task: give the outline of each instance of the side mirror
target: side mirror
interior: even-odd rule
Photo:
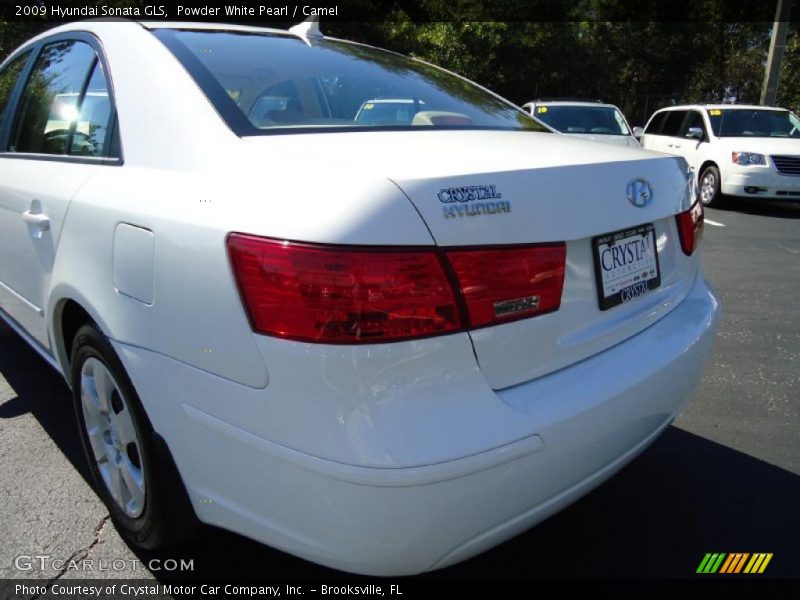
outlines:
[[[632,131],[633,135],[637,140],[641,140],[644,134],[644,129],[641,127],[634,127]]]
[[[702,128],[696,127],[692,127],[688,129],[686,137],[692,139],[702,140],[704,136],[704,132]]]

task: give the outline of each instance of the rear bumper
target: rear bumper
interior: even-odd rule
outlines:
[[[241,387],[152,352],[119,344],[115,345],[143,400],[154,426],[168,441],[199,518],[319,563],[346,570],[378,575],[402,575],[443,567],[474,555],[526,529],[566,506],[613,474],[648,445],[673,420],[694,391],[710,351],[719,317],[719,304],[700,273],[688,297],[662,320],[626,341],[587,360],[539,379],[491,394],[493,402],[529,427],[528,434],[510,439],[491,450],[433,464],[396,468],[364,467],[299,452],[212,415],[194,401],[197,389],[218,394],[218,402],[236,405]],[[458,438],[459,415],[451,414],[452,427],[440,430],[441,439]],[[424,445],[426,440],[407,440]]]
[[[782,175],[767,167],[751,167],[752,171],[734,172],[723,175],[721,185],[721,190],[723,194],[753,198],[758,198],[800,201],[800,177]]]

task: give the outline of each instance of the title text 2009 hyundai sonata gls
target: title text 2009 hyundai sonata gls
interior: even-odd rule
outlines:
[[[68,381],[93,479],[120,532],[133,544],[152,549],[173,538],[176,524],[187,514],[326,565],[369,574],[404,574],[434,569],[462,560],[529,528],[599,484],[645,448],[676,417],[700,378],[717,326],[719,307],[700,270],[697,248],[704,221],[684,160],[560,137],[507,101],[449,72],[381,50],[305,33],[216,25],[85,22],[64,25],[30,41],[7,58],[0,71],[0,315]]]

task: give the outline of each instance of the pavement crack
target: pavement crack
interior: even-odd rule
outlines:
[[[44,585],[45,593],[51,591],[51,587],[57,583],[69,569],[72,564],[76,561],[82,560],[87,557],[89,553],[100,541],[100,537],[103,531],[110,519],[110,514],[106,514],[95,527],[92,541],[86,546],[79,549],[74,552],[65,560],[63,565],[56,575],[48,580]],[[28,600],[37,600],[43,594],[36,594]]]

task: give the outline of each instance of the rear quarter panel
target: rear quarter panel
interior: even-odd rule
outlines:
[[[111,70],[119,115],[124,165],[99,168],[74,200],[66,220],[53,271],[48,306],[51,330],[58,336],[60,309],[68,298],[79,302],[95,319],[107,335],[118,342],[148,349],[250,387],[263,388],[268,382],[267,369],[259,353],[235,285],[224,241],[231,230],[288,239],[335,243],[432,245],[432,238],[409,202],[393,184],[357,169],[314,168],[303,155],[262,148],[257,153],[226,126],[186,71],[152,34],[132,23],[93,23],[89,26],[101,39]],[[152,231],[154,242],[152,302],[141,302],[115,289],[113,266],[115,228],[122,222]],[[62,367],[68,363],[62,342],[57,351]]]

